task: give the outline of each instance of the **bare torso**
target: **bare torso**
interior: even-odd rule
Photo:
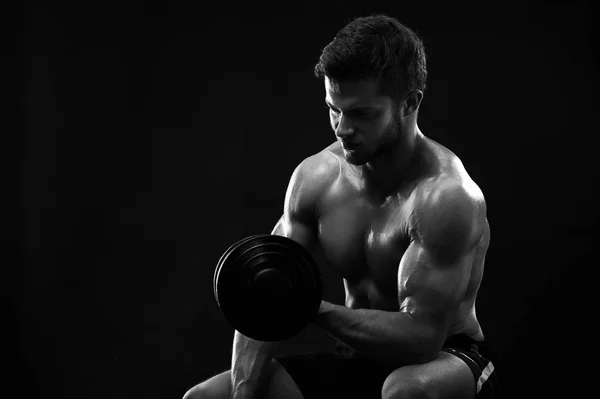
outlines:
[[[450,177],[478,190],[457,157],[447,149],[434,141],[425,138],[420,154],[421,158],[417,175],[385,195],[376,195],[363,185],[344,159],[339,143],[334,143],[316,155],[321,165],[320,174],[325,175],[328,181],[315,206],[318,220],[318,244],[328,265],[343,278],[346,295],[345,301],[346,307],[398,311],[402,294],[399,290],[398,280],[400,261],[411,240],[409,216],[419,201],[419,196],[441,179]],[[485,257],[489,242],[489,227],[486,219],[483,236],[476,248],[468,285],[459,309],[447,336],[462,333],[481,341],[484,337],[475,313],[475,302],[483,273]]]

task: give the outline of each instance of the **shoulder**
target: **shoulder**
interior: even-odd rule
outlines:
[[[340,168],[340,161],[331,150],[331,146],[326,148],[303,159],[295,168],[290,180],[290,185],[299,188],[314,190],[320,190],[332,182],[338,176]]]
[[[340,161],[331,151],[331,146],[330,146],[303,159],[295,168],[290,179],[286,195],[286,208],[291,211],[295,211],[303,213],[309,209],[313,209],[321,196],[333,183],[338,176],[340,171]]]
[[[483,194],[477,185],[471,180],[460,179],[453,176],[448,176],[442,175],[419,184],[415,193],[414,212],[418,215],[421,222],[434,222],[450,221],[455,218],[458,220],[467,220],[478,221],[479,217],[485,214],[486,203]]]
[[[442,169],[438,175],[432,176],[422,181],[415,189],[411,218],[411,232],[415,238],[431,248],[437,250],[441,255],[450,257],[467,252],[474,248],[484,235],[487,224],[486,213],[486,203],[482,190],[468,175],[459,159],[454,155],[447,159],[448,165]]]

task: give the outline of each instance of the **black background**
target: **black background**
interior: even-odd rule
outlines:
[[[593,357],[595,334],[588,320],[594,318],[588,286],[599,263],[593,255],[598,214],[593,188],[599,179],[596,155],[597,61],[592,33],[593,9],[584,2],[464,2],[452,4],[365,1],[361,6],[343,2],[218,3],[211,6],[173,1],[150,5],[139,2],[48,5],[27,3],[19,20],[18,139],[5,163],[18,194],[15,230],[6,222],[4,231],[20,263],[7,262],[1,284],[3,309],[8,328],[5,363],[12,370],[5,385],[27,398],[180,398],[189,387],[228,367],[233,333],[218,310],[212,294],[212,273],[220,254],[234,241],[251,234],[270,231],[281,213],[286,185],[296,164],[334,141],[323,105],[324,87],[311,73],[320,51],[351,17],[382,12],[396,17],[422,35],[428,54],[429,82],[419,116],[420,130],[457,153],[487,198],[492,239],[478,301],[478,315],[488,339],[494,347],[505,398],[540,397],[550,394],[571,394],[587,388],[584,360]],[[282,350],[326,348],[332,341],[312,327],[282,346]],[[332,285],[325,298],[342,304],[342,283],[324,269],[325,280]]]

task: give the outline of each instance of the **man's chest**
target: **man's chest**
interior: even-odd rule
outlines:
[[[326,261],[332,267],[344,278],[350,281],[357,281],[367,278],[371,279],[377,284],[387,285],[388,280],[391,284],[396,285],[396,275],[400,260],[410,242],[409,235],[408,210],[406,202],[396,198],[377,204],[359,197],[340,197],[330,199],[322,209],[318,224],[319,232],[319,242]]]

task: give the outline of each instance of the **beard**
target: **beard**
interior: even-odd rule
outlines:
[[[386,127],[382,135],[379,139],[374,148],[368,148],[364,145],[359,145],[356,149],[349,150],[343,149],[345,158],[348,163],[355,166],[360,166],[373,161],[384,156],[387,153],[396,151],[400,138],[400,132],[401,128],[400,123],[395,116],[392,123]]]

